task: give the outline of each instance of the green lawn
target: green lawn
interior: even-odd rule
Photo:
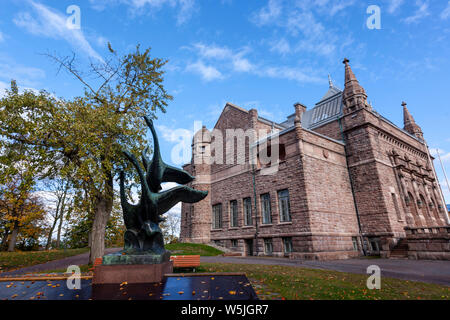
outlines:
[[[450,300],[450,287],[419,282],[407,281],[382,277],[381,282],[381,290],[369,290],[366,286],[368,275],[345,273],[335,271],[301,268],[297,267],[237,264],[210,264],[202,263],[200,268],[196,268],[196,272],[245,272],[262,299],[269,297],[275,293],[278,297],[290,300],[383,300],[416,300],[429,299]]]
[[[46,270],[37,272],[35,273],[40,274],[48,274],[55,273],[62,274],[66,273],[67,269],[68,268],[65,268],[63,269]],[[93,269],[92,265],[87,265],[79,265],[81,273],[88,273],[92,272]]]
[[[13,252],[0,252],[0,271],[2,272],[34,265],[43,263],[54,260],[60,259],[79,254],[84,253],[90,250],[87,248],[83,248],[79,249],[56,250],[44,251],[35,251]]]
[[[165,248],[170,251],[172,255],[192,255],[211,256],[215,256],[220,255],[224,252],[210,246],[204,244],[184,243],[176,243],[174,244],[169,244],[165,245]]]

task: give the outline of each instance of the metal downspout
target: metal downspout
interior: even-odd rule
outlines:
[[[338,120],[341,136],[344,143],[345,158],[346,160],[347,167],[350,183],[353,200],[355,208],[358,225],[359,232],[362,246],[363,255],[365,256],[367,255],[366,251],[365,242],[363,237],[360,219],[359,212],[355,196],[354,187],[352,179],[348,162],[347,153],[347,145],[342,126],[341,118],[338,119]]]

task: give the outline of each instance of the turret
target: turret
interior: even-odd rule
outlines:
[[[347,114],[354,111],[364,108],[371,109],[370,105],[367,102],[367,95],[363,87],[359,83],[354,74],[349,64],[349,61],[346,57],[343,62],[345,65],[345,88],[343,93],[344,113]]]
[[[416,124],[414,119],[410,113],[407,107],[407,103],[406,102],[402,102],[404,118],[404,130],[420,139],[420,140],[424,140],[423,133],[419,125]]]

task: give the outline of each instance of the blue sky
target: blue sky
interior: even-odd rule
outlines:
[[[82,63],[99,60],[107,54],[106,45],[108,41],[121,53],[129,52],[138,42],[144,47],[151,46],[153,56],[170,59],[166,67],[165,85],[174,98],[165,114],[160,114],[156,124],[164,145],[163,156],[170,160],[173,146],[177,144],[175,130],[193,130],[194,121],[200,121],[209,127],[213,126],[227,100],[245,108],[257,107],[260,115],[279,122],[293,112],[293,103],[301,102],[312,108],[327,90],[329,73],[338,87],[343,87],[344,70],[342,60],[347,57],[374,108],[399,126],[403,126],[401,101],[406,101],[410,111],[423,130],[430,148],[439,148],[447,170],[450,174],[449,93],[450,57],[450,2],[446,0],[373,0],[369,2],[352,0],[283,1],[279,0],[88,0],[81,1],[73,0],[3,0],[0,15],[0,89],[8,86],[11,78],[16,79],[21,87],[48,90],[56,95],[68,98],[82,94],[83,87],[66,73],[57,73],[57,68],[43,53],[66,55],[75,52]],[[81,8],[81,30],[72,30],[65,27],[66,10],[72,4]],[[366,22],[370,15],[366,12],[369,5],[377,5],[380,9],[381,29],[368,29]],[[447,199],[450,204],[450,193],[445,185],[441,168],[436,161],[435,166]]]

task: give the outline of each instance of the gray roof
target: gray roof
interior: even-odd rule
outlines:
[[[302,127],[310,129],[323,125],[327,123],[335,120],[342,116],[343,105],[342,96],[343,91],[333,85],[332,85],[322,99],[316,104],[314,108],[305,112],[302,117]],[[288,128],[294,125],[295,113],[287,117],[286,121],[282,122],[280,125],[286,128]]]

